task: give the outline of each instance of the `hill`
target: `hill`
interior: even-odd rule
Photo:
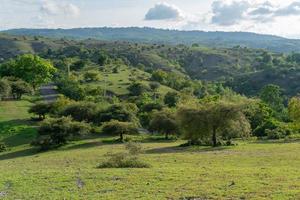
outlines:
[[[300,40],[293,40],[271,35],[266,35],[244,32],[215,32],[193,31],[187,31],[169,30],[149,28],[139,28],[135,27],[127,28],[109,28],[106,27],[102,28],[85,28],[63,29],[15,29],[4,31],[6,33],[17,35],[38,36],[42,36],[56,38],[83,39],[91,38],[106,41],[125,41],[147,43],[174,44],[173,45],[181,44],[190,45],[196,43],[211,47],[224,47],[245,46],[251,48],[261,48],[276,52],[287,52],[300,51]]]
[[[51,60],[57,65],[60,65],[59,61],[65,58],[73,58],[76,60],[92,60],[91,65],[97,68],[97,60],[100,54],[105,54],[112,59],[119,58],[123,66],[129,66],[138,70],[137,75],[142,74],[144,80],[149,80],[150,73],[156,70],[163,70],[169,74],[169,82],[165,83],[168,87],[172,85],[178,89],[188,80],[192,79],[204,82],[220,82],[243,94],[250,95],[256,95],[263,86],[269,84],[275,84],[281,86],[285,91],[288,96],[296,95],[300,89],[297,81],[300,77],[299,54],[295,53],[289,54],[271,53],[264,50],[247,48],[238,46],[230,48],[212,48],[194,44],[193,46],[181,45],[151,44],[145,43],[137,43],[122,41],[100,41],[95,39],[75,40],[60,38],[49,38],[38,36],[14,36],[6,34],[0,34],[0,59],[4,61],[17,55],[27,53],[34,53]],[[132,69],[125,67],[124,71],[119,70],[119,75],[112,74],[109,78],[111,81],[108,87],[114,91],[121,94],[126,94],[126,79],[128,79]],[[125,77],[125,82],[120,82],[118,77]],[[177,82],[174,86],[174,79]],[[182,80],[178,82],[178,77]]]

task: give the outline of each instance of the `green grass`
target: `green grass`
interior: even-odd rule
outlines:
[[[186,141],[166,141],[155,138],[140,137],[144,151],[141,155],[141,160],[152,165],[150,168],[136,169],[98,169],[97,165],[107,159],[107,153],[115,153],[124,151],[124,145],[115,143],[113,138],[103,136],[99,137],[93,137],[79,141],[73,142],[57,150],[41,153],[29,145],[29,140],[34,136],[34,129],[27,121],[30,117],[26,111],[30,104],[24,101],[18,102],[0,102],[0,121],[2,125],[6,123],[12,128],[17,128],[9,135],[1,129],[1,141],[12,137],[8,152],[0,153],[0,198],[9,199],[109,199],[182,199],[190,197],[196,197],[203,199],[300,199],[300,143],[296,141],[287,143],[282,141],[258,142],[254,141],[240,142],[238,146],[214,148],[206,147],[178,147]],[[19,129],[23,125],[25,129]],[[26,126],[30,131],[26,131]]]
[[[139,81],[147,85],[150,83],[150,74],[146,72],[142,71],[138,69],[130,68],[126,66],[120,66],[117,74],[110,71],[110,70],[115,67],[111,66],[110,66],[106,68],[106,72],[99,72],[99,77],[100,81],[95,82],[87,84],[85,85],[92,86],[99,86],[103,89],[107,88],[106,89],[113,92],[118,95],[125,95],[129,93],[128,88],[133,79],[137,81]],[[174,90],[170,88],[163,85],[162,84],[159,88],[158,92],[161,94],[165,94],[170,91]],[[91,67],[87,69],[95,69]]]

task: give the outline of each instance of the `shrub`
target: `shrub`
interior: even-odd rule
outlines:
[[[46,114],[49,114],[50,113],[52,108],[52,104],[50,103],[40,102],[36,104],[31,107],[28,112],[31,113],[38,115],[41,120],[46,118]]]
[[[108,122],[103,125],[102,131],[107,134],[112,135],[119,135],[120,137],[120,141],[123,141],[124,139],[124,135],[126,134],[130,135],[134,134],[138,134],[139,132],[137,128],[133,123],[127,122],[122,122],[114,120]]]
[[[149,91],[149,87],[143,84],[138,82],[135,82],[131,84],[128,88],[129,91],[132,96],[139,96],[145,92]]]
[[[0,100],[5,97],[8,96],[11,90],[11,88],[9,83],[10,82],[4,79],[1,79],[0,82]]]
[[[67,106],[62,112],[61,115],[66,116],[71,116],[74,120],[79,121],[93,122],[95,115],[97,111],[97,106],[95,103],[87,102],[77,102]]]
[[[37,139],[31,143],[36,146],[40,146],[42,150],[47,150],[51,148],[56,148],[67,143],[67,142],[76,136],[79,136],[84,135],[90,133],[92,127],[88,124],[80,122],[73,122],[71,118],[69,117],[63,117],[61,118],[55,119],[51,119],[44,121],[41,125],[38,130],[38,135]]]
[[[32,91],[32,89],[30,85],[26,82],[21,80],[19,80],[11,82],[11,92],[15,100],[16,99],[21,99],[24,94],[30,94]]]
[[[139,122],[136,116],[136,114],[138,110],[136,106],[132,104],[126,104],[120,105],[122,104],[115,104],[106,109],[98,111],[95,117],[94,122],[100,124],[104,122],[108,122],[112,120],[116,120],[122,122],[131,122],[137,125],[139,125]]]
[[[4,143],[0,143],[0,153],[3,152],[7,151],[7,147]]]
[[[108,160],[102,163],[97,166],[99,168],[146,168],[150,167],[150,165],[140,160],[139,157],[141,150],[142,149],[140,145],[132,143],[128,143],[127,145],[126,143],[126,150],[129,152],[124,152],[112,154],[108,154],[109,158]]]
[[[169,92],[165,95],[164,99],[164,103],[170,107],[175,107],[178,102],[180,98],[179,94],[176,92]]]
[[[87,82],[89,82],[98,81],[99,79],[99,72],[97,71],[89,71],[85,72],[84,76],[84,80]]]

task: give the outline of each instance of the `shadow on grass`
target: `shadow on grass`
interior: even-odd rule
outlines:
[[[287,143],[285,144],[292,143],[298,143],[300,142],[300,138],[296,138],[292,139],[281,139],[275,140],[261,139],[254,141],[251,143],[258,144],[283,144]]]
[[[145,153],[151,154],[168,153],[179,153],[188,152],[195,153],[200,152],[198,153],[205,152],[215,152],[219,151],[228,150],[232,148],[228,146],[213,147],[207,146],[191,146],[185,147],[177,146],[173,146],[171,147],[166,147],[150,149],[145,151]]]
[[[0,161],[3,160],[15,159],[15,158],[31,156],[36,155],[38,155],[39,151],[38,153],[37,149],[33,148],[28,148],[30,149],[19,150],[21,151],[7,152],[7,153],[5,152],[0,154]]]
[[[10,120],[12,121],[8,121],[2,122],[0,124],[0,135],[1,141],[5,143],[6,145],[10,147],[14,147],[30,143],[34,138],[36,135],[36,129],[32,126],[32,122],[25,120]]]

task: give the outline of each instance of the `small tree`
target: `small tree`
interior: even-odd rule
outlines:
[[[169,135],[172,134],[177,134],[179,129],[178,125],[175,119],[175,117],[171,112],[165,111],[159,111],[161,112],[156,112],[153,116],[151,121],[150,122],[150,130],[152,131],[156,131],[162,134],[165,134],[165,139],[169,139]]]
[[[176,92],[169,92],[165,95],[164,99],[164,103],[170,107],[175,107],[178,102],[180,99],[180,97],[178,93]]]
[[[67,141],[72,140],[73,137],[83,135],[90,133],[92,127],[88,124],[80,122],[73,122],[71,118],[69,117],[61,117],[63,118],[45,120],[41,125],[38,130],[38,136],[35,141],[34,140],[32,144],[36,146],[40,146],[42,150],[47,150],[51,148],[56,148],[67,143]]]
[[[82,121],[91,122],[93,121],[98,109],[96,104],[95,103],[87,102],[77,102],[67,106],[62,112],[61,115],[66,116],[71,116],[74,120],[78,121]]]
[[[99,79],[99,72],[97,71],[91,71],[93,70],[85,72],[84,77],[85,81],[88,82],[98,81]]]
[[[40,120],[42,120],[46,118],[46,114],[49,114],[51,112],[52,108],[52,104],[43,102],[40,102],[36,104],[31,107],[28,112],[31,113],[38,115]]]
[[[133,123],[127,122],[122,122],[114,120],[108,122],[103,125],[102,130],[105,134],[115,135],[119,135],[120,142],[124,140],[124,135],[128,135],[137,134],[139,133],[137,128]]]
[[[267,104],[274,110],[278,112],[281,112],[284,108],[284,103],[283,105],[284,99],[282,93],[282,89],[278,86],[277,85],[269,84],[262,88],[260,95],[261,100]]]
[[[21,99],[24,94],[30,94],[32,91],[32,89],[30,85],[26,82],[21,80],[19,80],[11,82],[11,92],[13,96],[14,99],[19,99],[17,100]]]
[[[300,98],[298,97],[294,97],[290,99],[288,106],[288,108],[290,119],[294,121],[295,122],[300,122]]]
[[[132,96],[139,96],[145,92],[149,91],[149,88],[145,85],[141,83],[137,82],[135,82],[131,84],[128,88],[129,91]]]
[[[239,105],[232,104],[224,102],[214,102],[210,103],[206,103],[199,106],[199,108],[181,108],[177,115],[182,129],[186,138],[189,139],[192,144],[195,143],[203,142],[212,144],[214,147],[218,145],[218,139],[224,139],[229,140],[232,138],[242,136],[248,136],[251,130],[250,125],[243,113],[242,113]]]
[[[7,96],[8,96],[11,91],[11,89],[10,85],[8,81],[4,79],[1,79],[0,82],[0,100]]]

